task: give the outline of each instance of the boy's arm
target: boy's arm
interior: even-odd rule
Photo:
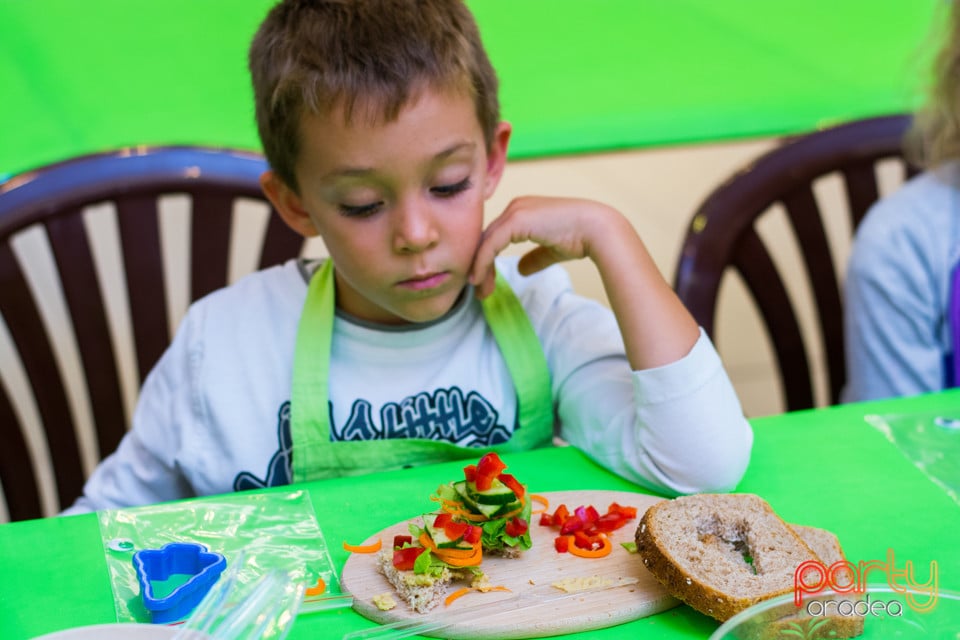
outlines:
[[[515,199],[486,230],[476,255],[471,280],[477,287],[478,296],[484,297],[492,291],[494,280],[493,260],[498,253],[511,244],[530,241],[539,245],[520,260],[520,273],[528,275],[560,261],[589,258],[596,264],[623,338],[629,363],[634,370],[644,370],[675,362],[689,353],[699,336],[698,325],[660,273],[631,223],[615,209],[595,201],[531,196]]]

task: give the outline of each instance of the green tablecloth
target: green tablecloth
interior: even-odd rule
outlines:
[[[917,578],[924,581],[930,561],[939,562],[941,589],[960,588],[960,548],[954,543],[960,526],[960,507],[863,419],[868,414],[940,411],[959,411],[960,390],[912,399],[833,407],[752,420],[756,436],[751,465],[738,490],[763,495],[787,521],[831,529],[839,536],[850,560],[885,559],[892,548],[900,561],[911,560],[917,568]],[[71,626],[114,621],[113,601],[96,516],[86,515],[0,525],[0,638],[16,640]],[[338,545],[343,540],[358,541],[391,524],[415,515],[438,484],[460,474],[460,462],[354,478],[338,479],[302,485],[308,489],[338,571],[348,556]],[[509,469],[536,491],[591,488],[642,491],[635,486],[604,471],[572,448],[539,450],[510,456]],[[684,606],[623,626],[576,636],[595,638],[653,637],[660,638],[706,638],[717,626],[716,622]],[[288,638],[338,638],[346,631],[369,627],[370,623],[348,609],[302,614]]]
[[[595,0],[470,0],[502,83],[503,116],[515,124],[512,158],[793,133],[845,119],[909,110],[915,107],[931,50],[928,40],[932,21],[947,8],[943,0]],[[273,0],[0,0],[0,177],[78,154],[127,145],[192,143],[257,148],[245,58],[249,39]]]

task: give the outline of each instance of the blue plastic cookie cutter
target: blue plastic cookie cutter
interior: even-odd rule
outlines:
[[[199,603],[217,580],[226,567],[226,560],[223,555],[210,551],[203,545],[195,543],[169,543],[158,549],[144,549],[135,553],[132,560],[138,578],[143,604],[150,613],[152,623],[168,623],[178,621],[188,616]],[[160,599],[155,597],[152,582],[168,580],[172,575],[191,575],[188,580]]]

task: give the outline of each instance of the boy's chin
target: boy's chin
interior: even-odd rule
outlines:
[[[421,324],[435,321],[445,316],[454,308],[465,293],[466,287],[457,291],[435,296],[412,302],[394,312],[397,317],[397,322],[401,324]]]

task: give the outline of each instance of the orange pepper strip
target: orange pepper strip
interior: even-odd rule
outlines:
[[[531,515],[536,515],[547,512],[549,508],[549,502],[547,498],[541,495],[537,494],[530,494],[530,498],[534,501],[536,501],[542,504],[543,508],[535,511],[531,511]]]
[[[317,581],[316,585],[312,587],[305,590],[305,596],[315,596],[322,595],[326,590],[326,586],[325,582],[321,576]]]
[[[452,593],[446,597],[445,602],[445,606],[449,606],[453,602],[473,590],[472,588],[468,587],[464,587]]]
[[[599,536],[603,543],[600,548],[593,550],[584,549],[577,547],[574,541],[574,536],[568,535],[569,543],[568,551],[572,554],[580,557],[589,558],[595,558],[607,556],[611,553],[612,548],[612,544],[608,537],[601,533]]]
[[[354,553],[374,553],[380,550],[382,546],[382,540],[378,538],[376,542],[368,545],[351,545],[344,540],[343,547],[346,551]]]
[[[493,591],[503,591],[510,592],[511,590],[504,586],[494,586],[490,587],[464,587],[448,595],[445,601],[445,606],[449,606],[454,601],[472,591],[486,592]]]
[[[420,544],[432,552],[443,561],[449,564],[457,564],[449,560],[472,560],[480,555],[482,547],[479,542],[473,545],[473,549],[454,549],[438,548],[426,533],[422,533],[419,539]],[[457,565],[460,566],[468,566],[466,565]]]

